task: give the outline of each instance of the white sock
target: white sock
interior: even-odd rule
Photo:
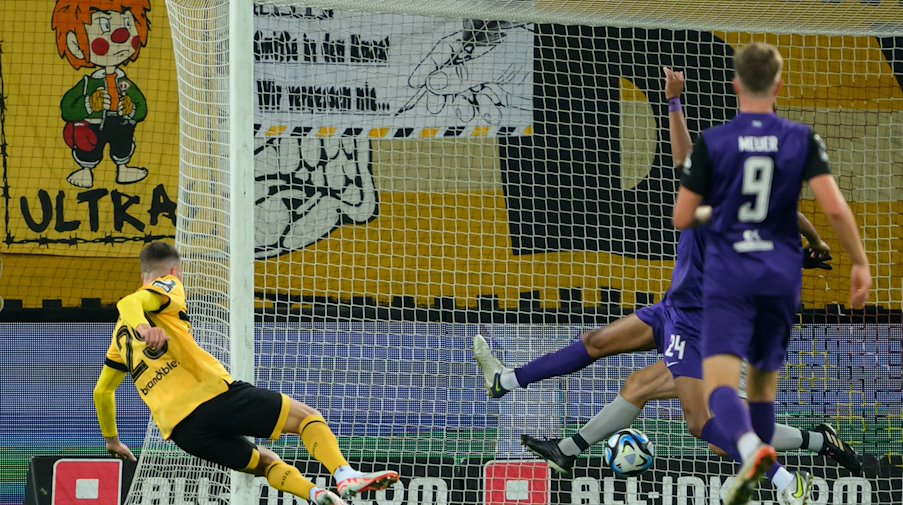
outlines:
[[[337,483],[352,478],[360,477],[363,473],[356,470],[349,466],[342,466],[337,468],[333,475],[334,478]]]
[[[500,375],[500,383],[503,388],[510,391],[523,387],[518,383],[514,369],[509,368],[505,368]]]
[[[809,431],[809,444],[805,449],[815,452],[821,451],[824,447],[825,442],[823,433],[813,431]]]
[[[754,432],[747,432],[738,439],[737,444],[738,451],[745,462],[758,448],[763,443]]]
[[[773,484],[777,487],[778,491],[781,492],[792,484],[794,483],[795,475],[782,466],[774,475],[771,480]]]
[[[798,449],[802,448],[803,438],[801,430],[797,428],[782,424],[776,424],[774,435],[772,439],[772,446],[778,451],[782,451]]]
[[[316,502],[315,497],[316,493],[320,491],[321,488],[317,487],[314,487],[310,490],[309,495],[309,502],[313,504],[317,503]]]

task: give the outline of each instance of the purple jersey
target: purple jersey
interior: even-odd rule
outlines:
[[[681,232],[677,247],[676,261],[672,275],[670,287],[665,297],[675,307],[682,310],[701,310],[703,306],[703,269],[704,255],[706,248],[705,239],[707,234],[704,229],[688,229]]]
[[[688,377],[702,380],[702,362],[700,344],[700,334],[703,327],[703,319],[702,312],[698,310],[680,310],[667,299],[661,302],[651,306],[639,309],[635,314],[639,319],[652,328],[654,340],[663,360],[673,377]]]
[[[704,131],[697,140],[689,164],[685,167],[681,182],[686,188],[702,196],[715,209],[708,227],[704,288],[706,292],[720,292],[748,295],[783,295],[800,292],[802,279],[802,258],[797,216],[798,199],[803,182],[817,175],[829,173],[825,148],[820,139],[809,127],[780,118],[773,114],[741,113],[729,123]]]

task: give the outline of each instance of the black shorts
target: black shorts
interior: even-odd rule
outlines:
[[[227,391],[200,405],[175,427],[170,438],[181,448],[191,455],[237,470],[244,470],[249,464],[256,446],[245,437],[279,439],[289,413],[290,400],[287,396],[240,381],[234,381]]]

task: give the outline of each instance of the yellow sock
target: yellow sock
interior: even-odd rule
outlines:
[[[337,439],[322,416],[317,415],[305,418],[301,423],[299,430],[302,440],[310,455],[324,465],[332,475],[340,467],[350,465],[340,451]]]
[[[306,500],[310,500],[310,492],[316,485],[305,478],[297,468],[282,461],[278,461],[266,468],[266,478],[268,483],[275,489],[286,492]]]

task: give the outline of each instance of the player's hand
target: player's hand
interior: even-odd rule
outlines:
[[[667,99],[675,98],[679,98],[684,90],[685,80],[684,72],[682,71],[675,72],[670,67],[662,67],[665,75],[665,95]]]
[[[116,437],[106,438],[106,451],[112,456],[121,459],[135,462],[137,460],[129,448]]]
[[[814,256],[811,257],[818,259],[830,258],[830,248],[827,243],[823,240],[820,239],[815,242],[809,242],[807,250]]]
[[[868,265],[854,265],[851,270],[851,307],[854,309],[862,309],[869,298],[869,293],[872,282],[870,270]]]
[[[146,345],[152,350],[156,350],[162,347],[163,345],[169,338],[163,329],[144,324],[139,324],[135,329],[138,334],[142,337]]]
[[[811,244],[803,250],[804,257],[803,260],[803,269],[819,269],[832,270],[833,268],[828,262],[833,259],[829,252],[822,249],[815,249]]]

